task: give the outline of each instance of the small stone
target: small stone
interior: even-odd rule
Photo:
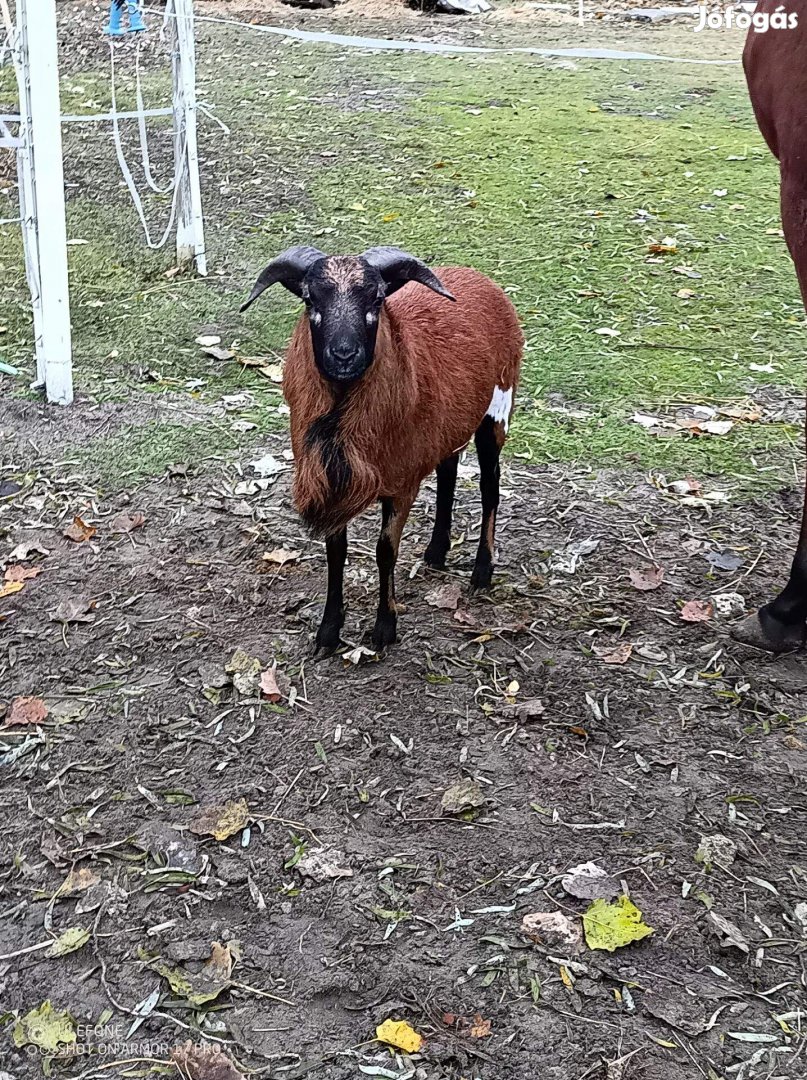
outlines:
[[[521,932],[543,944],[552,948],[560,947],[572,953],[578,953],[582,946],[582,930],[579,922],[572,920],[560,912],[536,912],[525,915],[522,920]]]
[[[708,871],[714,864],[725,869],[732,865],[737,855],[737,846],[733,840],[721,834],[716,834],[709,836],[701,836],[700,844],[695,854],[695,861],[702,864]]]

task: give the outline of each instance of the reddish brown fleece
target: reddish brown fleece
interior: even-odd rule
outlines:
[[[296,506],[305,518],[325,518],[324,533],[336,532],[379,498],[414,494],[421,482],[441,461],[466,445],[488,410],[495,387],[516,390],[524,339],[514,307],[504,292],[483,274],[468,268],[436,268],[436,274],[457,299],[454,303],[413,282],[403,287],[382,306],[374,361],[364,376],[350,390],[341,408],[337,434],[353,475],[347,490],[337,499],[330,490],[319,446],[306,446],[306,435],[312,423],[335,408],[332,386],[319,374],[314,358],[307,318],[303,316],[295,329],[287,353],[283,388],[291,413],[291,436],[296,465],[294,492]]]

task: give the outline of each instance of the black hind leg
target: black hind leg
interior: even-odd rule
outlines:
[[[424,555],[425,561],[429,566],[438,569],[444,568],[447,555],[450,549],[450,536],[459,454],[454,454],[439,464],[436,469],[437,483],[436,510],[434,526],[430,542]]]
[[[472,589],[486,589],[490,587],[492,577],[496,519],[499,503],[499,491],[500,473],[499,458],[504,439],[504,426],[490,416],[486,416],[475,433],[475,440],[480,470],[480,484],[483,514],[480,540],[471,581]]]

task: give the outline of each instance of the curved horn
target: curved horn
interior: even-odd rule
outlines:
[[[361,257],[371,266],[378,270],[387,284],[387,295],[391,295],[409,281],[416,281],[453,302],[454,297],[425,263],[403,250],[393,247],[382,246],[368,249]]]
[[[248,298],[239,309],[242,313],[270,286],[279,283],[299,297],[302,293],[302,279],[313,264],[326,255],[318,249],[306,246],[299,246],[288,249],[271,261],[259,275]]]

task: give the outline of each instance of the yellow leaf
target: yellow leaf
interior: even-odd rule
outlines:
[[[226,805],[209,807],[201,812],[190,825],[190,831],[198,835],[212,835],[216,840],[223,841],[245,828],[249,819],[249,812],[246,800],[242,798],[236,801],[229,801]]]
[[[419,1051],[423,1042],[422,1037],[405,1021],[387,1020],[376,1028],[376,1037],[380,1041],[408,1053],[413,1053]]]
[[[8,596],[16,593],[22,590],[25,586],[25,581],[9,581],[0,585],[0,597]]]
[[[574,984],[568,970],[564,965],[560,965],[559,970],[561,978],[563,983],[568,989],[572,989]]]
[[[615,903],[609,903],[602,899],[595,900],[582,917],[586,941],[589,948],[606,950],[610,952],[651,935],[655,931],[643,922],[641,911],[623,894]]]
[[[390,212],[382,215],[381,221],[384,223],[389,223],[394,221],[400,218],[400,213],[396,212]]]
[[[80,927],[73,927],[64,931],[45,952],[45,956],[50,958],[63,956],[78,950],[86,944],[90,936],[90,930]]]
[[[50,1001],[46,1000],[42,1005],[28,1013],[17,1022],[13,1031],[13,1039],[16,1046],[34,1045],[55,1054],[61,1046],[76,1043],[76,1033],[73,1019],[68,1012],[55,1011]]]

